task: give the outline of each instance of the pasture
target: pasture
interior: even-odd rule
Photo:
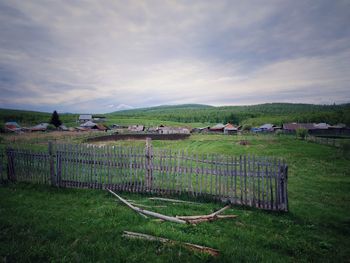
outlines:
[[[226,214],[237,214],[239,218],[199,224],[195,226],[163,222],[143,218],[119,202],[115,202],[115,198],[105,191],[95,190],[53,188],[49,186],[26,184],[7,184],[0,186],[0,255],[4,261],[106,261],[129,262],[225,262],[250,261],[289,262],[302,261],[346,262],[350,255],[350,197],[349,156],[339,148],[298,140],[291,136],[252,135],[240,136],[208,135],[195,135],[183,141],[153,141],[153,148],[160,149],[185,150],[191,154],[214,153],[232,156],[247,154],[284,158],[289,166],[288,182],[289,212],[268,212],[256,209],[236,206],[228,210]],[[134,200],[138,203],[150,206],[158,205],[167,207],[154,207],[150,210],[169,215],[185,215],[206,214],[221,208],[223,204],[212,202],[202,202],[198,205],[162,203],[149,200],[147,195],[123,193],[122,196]],[[147,241],[123,239],[121,235],[124,230],[139,232],[216,248],[220,251],[220,256],[216,258],[190,251],[180,246],[172,246]],[[96,143],[100,145],[133,146],[144,146],[144,141],[118,141]],[[36,148],[44,147],[45,139],[35,138]],[[2,148],[12,142],[9,137],[5,137],[2,143]],[[70,137],[69,142],[82,142],[82,137]],[[240,140],[247,140],[249,145],[239,145]],[[24,139],[16,143],[23,144],[29,143]]]

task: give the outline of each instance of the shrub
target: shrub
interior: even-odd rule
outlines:
[[[299,128],[297,129],[296,130],[296,137],[299,138],[303,140],[307,137],[308,133],[308,130],[304,128]]]
[[[47,129],[48,131],[52,131],[57,129],[53,124],[49,124],[51,125],[48,125]]]
[[[243,124],[242,130],[245,131],[250,131],[252,127],[250,124],[245,124],[244,126]]]

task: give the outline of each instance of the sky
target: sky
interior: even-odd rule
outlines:
[[[62,1],[32,0],[0,0],[0,108],[85,113],[102,113],[131,108],[191,103],[206,104],[217,106],[228,105],[246,105],[275,102],[327,104],[350,103],[350,1],[325,0],[281,1],[202,0],[166,1],[71,0]]]

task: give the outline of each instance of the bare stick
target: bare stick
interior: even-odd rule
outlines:
[[[141,207],[152,208],[152,207],[157,208],[164,208],[168,206],[164,206],[160,205],[161,206],[153,205],[154,206],[149,205],[145,205],[132,202],[130,202],[132,205]]]
[[[164,215],[154,212],[142,209],[135,206],[134,206],[118,195],[109,189],[105,189],[107,190],[112,194],[117,197],[120,201],[127,205],[128,207],[137,212],[142,214],[151,216],[162,219],[167,221],[179,223],[186,224],[186,221],[173,217]]]
[[[192,219],[207,218],[211,218],[218,217],[218,215],[230,207],[230,205],[228,205],[223,208],[211,214],[207,215],[203,215],[187,216],[175,216],[178,218],[185,218],[190,220]]]
[[[140,233],[125,231],[123,233],[123,237],[141,239],[152,241],[158,241],[163,243],[178,244],[186,247],[192,250],[197,251],[204,253],[207,253],[213,256],[217,256],[219,255],[219,251],[215,249],[190,243],[177,241],[164,238]]]
[[[209,216],[216,217],[214,216],[218,215],[224,211],[231,207],[231,205],[226,205],[226,206],[219,210],[209,215]]]
[[[220,219],[231,218],[235,218],[239,216],[237,215],[218,215],[215,217],[209,217],[206,215],[201,215],[197,216],[176,216],[176,218],[182,219],[188,221],[186,220],[192,221],[190,220],[205,219]]]
[[[187,201],[179,200],[175,199],[161,198],[155,197],[151,197],[153,198],[147,198],[150,200],[155,200],[168,202],[181,203],[197,204],[200,204],[198,203]]]

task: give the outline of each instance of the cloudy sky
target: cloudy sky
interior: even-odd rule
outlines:
[[[14,108],[47,111],[58,110],[62,112],[109,112],[130,107],[142,107],[169,104],[196,103],[216,105],[240,105],[270,102],[335,103],[350,102],[350,1],[325,0],[295,1],[240,1],[200,1],[146,1],[88,0],[46,1],[0,0],[0,108]]]

